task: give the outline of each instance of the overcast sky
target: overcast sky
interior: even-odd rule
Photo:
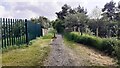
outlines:
[[[90,14],[93,9],[97,6],[100,8],[103,8],[106,3],[112,1],[110,0],[0,0],[0,19],[1,17],[4,18],[2,17],[9,18],[20,18],[24,19],[25,18],[29,19],[33,17],[44,16],[50,19],[51,20],[55,19],[56,17],[55,11],[56,12],[57,12],[61,10],[61,6],[65,5],[63,4],[67,4],[69,5],[73,8],[78,6],[79,5],[83,6],[84,7],[88,10],[88,14]],[[118,3],[119,0],[112,0]]]

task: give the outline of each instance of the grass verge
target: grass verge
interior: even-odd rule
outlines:
[[[77,32],[70,32],[72,33],[67,33],[65,36],[65,38],[71,41],[79,43],[93,47],[94,47],[94,48],[106,53],[107,54],[111,55],[109,56],[117,57],[119,62],[117,63],[120,64],[120,40],[116,40],[107,38],[101,38],[89,35],[85,34],[81,35]]]
[[[36,65],[42,66],[43,64],[43,62],[48,55],[49,51],[50,53],[50,48],[48,44],[50,43],[51,39],[46,39],[48,38],[44,39],[42,38],[38,38],[36,39],[31,41],[28,47],[24,47],[24,44],[23,47],[16,49],[18,48],[11,50],[10,50],[6,52],[5,51],[2,55],[2,66],[38,66]]]
[[[110,65],[114,67],[114,66],[118,66],[116,62],[118,61],[116,60],[115,59],[108,56],[102,52],[98,50],[93,48],[86,45],[81,45],[83,44],[76,43],[72,41],[67,40],[69,39],[64,38],[64,42],[66,46],[73,50],[74,52],[77,56],[78,57],[83,60],[81,62],[85,64],[87,66],[98,66],[98,68],[100,67],[101,68],[103,65],[103,68],[109,68],[104,66],[109,66]]]

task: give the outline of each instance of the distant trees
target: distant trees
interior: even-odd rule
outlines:
[[[87,19],[86,21],[87,17],[87,14],[86,16],[87,10],[80,6],[80,4],[77,8],[73,8],[73,9],[68,5],[66,4],[62,6],[62,11],[58,12],[56,12],[58,19],[62,20],[63,22],[63,24],[62,25],[66,28],[73,30],[76,30],[81,32],[82,35],[82,31],[85,24],[83,23],[86,23]]]
[[[82,33],[86,32],[86,33],[88,32],[93,34],[97,36],[104,37],[116,37],[120,38],[120,1],[117,6],[116,3],[112,1],[109,1],[111,2],[105,4],[102,10],[100,10],[96,5],[95,9],[93,9],[91,16],[92,17],[88,17],[87,14],[87,9],[84,9],[84,7],[81,7],[79,4],[79,6],[75,8],[70,8],[72,7],[66,4],[61,7],[62,11],[56,12],[56,14],[58,18],[59,19],[55,20],[53,24],[54,24],[54,28],[57,29],[58,29],[58,25],[59,25],[59,29],[61,30],[60,26],[61,27],[65,27],[63,28],[61,29],[63,30],[75,31],[79,31],[81,34],[82,36]],[[59,30],[58,31],[59,33]]]
[[[37,17],[39,18],[31,18],[31,21],[35,23],[39,23],[43,28],[49,28],[51,26],[50,21],[48,18],[41,16]]]
[[[120,32],[119,34],[120,29],[119,22],[120,24],[119,20],[120,22],[120,17],[119,13],[120,15],[120,10],[119,5],[120,5],[118,2],[118,6],[114,6],[117,4],[115,2],[111,1],[110,2],[105,4],[104,8],[102,9],[103,13],[104,14],[102,14],[104,18],[105,16],[107,21],[108,19],[109,23],[107,25],[108,32],[107,30],[108,37],[114,36],[118,36],[119,39],[119,36]]]
[[[88,20],[90,30],[95,33],[96,36],[105,37],[118,37],[119,39],[119,37],[120,32],[119,34],[120,29],[119,31],[120,27],[119,24],[120,24],[119,20],[120,22],[119,18],[120,18],[119,12],[120,13],[119,3],[117,7],[116,5],[117,4],[112,1],[108,2],[110,3],[106,3],[102,10],[102,14],[98,13],[101,11],[96,9],[98,8],[95,8],[92,13],[92,17],[90,17],[89,22]]]
[[[96,6],[93,10],[90,17],[92,17],[90,18],[95,20],[93,20],[94,22],[93,21],[94,25],[95,35],[98,36],[99,34],[100,27],[101,23],[100,16],[101,18],[101,9],[100,11],[99,7]]]
[[[59,33],[63,33],[64,32],[64,28],[63,21],[59,19],[54,20],[56,21],[52,21],[52,25],[54,29],[57,29],[55,30]]]
[[[68,15],[68,11],[72,8],[68,5],[66,4],[61,7],[62,11],[58,12],[56,12],[58,18],[62,20],[64,19],[64,17]]]
[[[103,11],[105,15],[106,14],[108,18],[108,20],[114,20],[115,16],[115,11],[116,9],[115,4],[117,4],[112,1],[110,1],[110,2],[105,4],[103,10],[102,8],[102,13]]]
[[[87,20],[87,16],[83,13],[78,13],[78,12],[75,14],[70,14],[66,16],[64,21],[65,21],[64,25],[66,26],[64,27],[73,28],[74,31],[77,31],[81,32],[81,36],[82,34],[84,29],[83,28],[85,27]],[[77,29],[78,30],[76,30],[76,29]]]

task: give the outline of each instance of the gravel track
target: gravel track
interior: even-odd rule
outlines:
[[[70,52],[71,50],[65,46],[64,47],[62,36],[61,35],[57,35],[57,38],[53,40],[53,42],[51,44],[51,50],[52,50],[48,58],[45,62],[45,66],[75,66],[79,64],[79,63],[74,60],[76,60],[75,57],[71,57],[73,56],[72,52]]]
[[[89,66],[93,63],[89,62],[93,59],[88,59],[92,56],[88,55],[83,56],[85,55],[84,54],[78,55],[78,54],[73,51],[75,50],[73,50],[68,47],[64,45],[62,36],[61,35],[57,35],[56,34],[57,38],[53,40],[52,41],[50,45],[51,47],[51,51],[48,57],[44,62],[44,66]],[[90,51],[92,50],[85,47],[84,47],[80,48],[80,49],[89,51],[91,54],[94,52]],[[94,64],[98,62],[99,62],[99,61],[94,60],[94,63],[92,64]],[[108,59],[108,62],[109,60],[112,64],[112,61]],[[86,52],[85,52],[86,54],[88,53]],[[103,62],[100,61],[100,62],[101,63]],[[95,58],[94,56],[93,58]],[[103,56],[102,58],[104,58]],[[104,64],[102,64],[100,64],[102,65]],[[81,52],[82,54],[82,51]]]

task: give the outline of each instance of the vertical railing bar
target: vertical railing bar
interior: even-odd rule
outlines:
[[[9,44],[8,39],[8,19],[6,17],[6,35],[7,39],[6,37],[7,41],[7,47],[9,45],[8,42]]]
[[[25,19],[25,25],[26,27],[25,28],[26,32],[25,30],[26,36],[26,42],[28,46],[28,41],[29,43],[28,38],[28,34],[27,23],[27,19]]]
[[[10,19],[8,19],[8,26],[9,24],[8,31],[8,35],[9,41],[9,45],[11,45],[11,41],[10,34]]]
[[[12,40],[12,45],[14,45],[13,40],[13,28],[14,30],[13,23],[13,19],[11,19],[11,30],[12,34],[11,32]]]
[[[20,28],[19,25],[20,27],[19,20],[20,19],[17,19],[18,29],[18,36],[17,34],[18,38],[18,46],[20,43],[20,36],[19,38],[20,31],[19,33]]]
[[[4,34],[3,32],[4,38],[4,46],[6,49],[6,38],[5,35],[6,37],[5,32],[5,27],[6,29],[5,24],[5,18],[3,18],[3,22]]]
[[[12,46],[12,19],[10,19],[10,43]]]
[[[17,19],[15,19],[14,22],[15,28],[17,25]],[[15,44],[17,44],[17,37],[15,33]]]
[[[23,33],[24,27],[23,20],[21,20],[22,27],[21,30],[21,34],[22,38],[21,36],[22,45],[24,43],[23,40],[23,35],[24,37]]]
[[[23,20],[24,22],[24,43],[26,43],[26,29],[25,20]]]
[[[18,37],[16,33],[16,46],[18,43]],[[15,21],[15,25],[18,26],[17,23],[18,25],[18,20],[16,18]]]
[[[10,24],[11,26],[10,19],[8,19],[9,28],[9,45],[11,45],[11,38],[10,34],[11,30],[10,29],[11,29]]]
[[[0,18],[0,48],[3,48],[3,43],[2,32],[2,18]]]
[[[22,19],[20,19],[20,44],[22,44]]]
[[[15,46],[15,30],[14,30],[13,31],[13,43]],[[15,29],[15,27],[18,27],[16,26],[15,25],[15,19],[13,19],[13,29]]]
[[[21,43],[21,30],[22,24],[21,23],[21,19],[19,19],[20,27],[20,45]]]

